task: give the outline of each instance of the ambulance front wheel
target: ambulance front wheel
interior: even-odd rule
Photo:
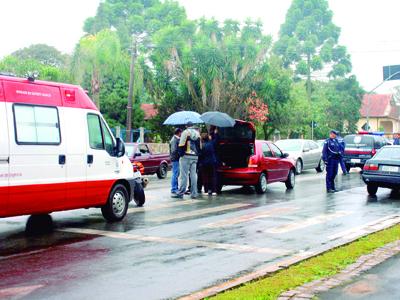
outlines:
[[[120,184],[116,184],[109,195],[107,202],[101,209],[103,216],[106,220],[110,222],[114,222],[122,220],[125,216],[128,208],[129,201],[128,194],[127,190],[124,185]]]

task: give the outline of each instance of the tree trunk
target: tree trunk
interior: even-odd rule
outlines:
[[[265,140],[269,140],[269,139],[271,135],[275,130],[275,128],[268,125],[268,121],[267,121],[263,124],[262,129],[263,127],[264,137]]]
[[[184,78],[186,85],[188,89],[189,94],[194,98],[193,100],[197,102],[199,99],[199,97],[198,96],[191,80],[191,71],[189,70],[184,69],[177,50],[174,46],[171,50],[171,54],[173,58],[174,58],[177,65]]]
[[[218,110],[220,105],[221,87],[220,79],[216,77],[213,79],[212,100],[212,109],[214,110]]]
[[[207,94],[206,83],[204,79],[202,79],[201,82],[201,86],[202,98],[203,108],[205,109],[207,106]]]

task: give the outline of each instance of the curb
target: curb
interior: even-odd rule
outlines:
[[[357,234],[352,234],[345,240],[339,242],[333,246],[327,247],[323,247],[319,250],[314,252],[305,252],[277,262],[273,264],[267,264],[258,270],[242,276],[227,281],[179,298],[179,300],[198,300],[213,296],[217,294],[255,280],[265,277],[296,264],[342,246],[349,244],[367,235],[395,226],[396,224],[400,224],[400,215],[393,215],[389,217],[380,219],[376,222],[371,222],[359,229]],[[284,298],[281,299],[294,299],[292,296]],[[309,298],[301,298],[304,299],[311,299]]]

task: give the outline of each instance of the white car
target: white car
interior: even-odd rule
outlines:
[[[287,139],[283,140],[280,140],[275,143],[282,151],[289,154],[289,157],[296,161],[296,174],[301,174],[302,170],[314,169],[318,172],[323,172],[325,168],[324,162],[322,160],[322,148],[315,142],[311,140],[297,139]]]

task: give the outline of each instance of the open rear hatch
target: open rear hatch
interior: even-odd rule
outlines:
[[[221,164],[221,169],[228,168],[244,168],[248,166],[248,162],[250,157],[254,154],[255,136],[255,129],[254,125],[250,122],[237,120],[234,127],[219,128],[219,135],[220,139],[218,147],[218,153]]]

